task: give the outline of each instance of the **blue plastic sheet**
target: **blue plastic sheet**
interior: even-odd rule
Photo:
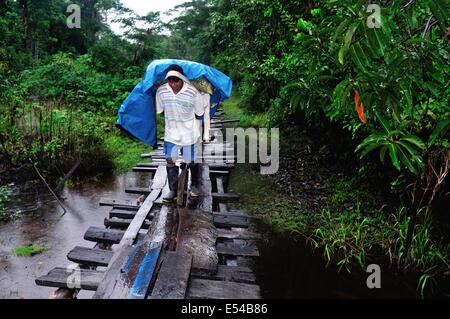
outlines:
[[[211,98],[211,106],[230,97],[232,90],[232,80],[226,75],[212,67],[200,63],[182,60],[168,59],[163,60],[155,60],[147,68],[144,78],[134,89],[121,106],[118,113],[118,119],[116,125],[150,146],[156,147],[157,143],[157,133],[155,103],[155,99],[156,89],[154,85],[158,81],[164,81],[166,73],[168,67],[174,64],[182,67],[185,75],[189,80],[193,80],[202,76],[206,78],[214,88],[214,92]],[[217,107],[211,108],[211,116],[216,111]]]

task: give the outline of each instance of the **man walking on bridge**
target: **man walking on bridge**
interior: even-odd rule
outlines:
[[[173,202],[177,195],[179,168],[176,164],[179,149],[181,149],[181,153],[185,162],[190,163],[191,177],[191,191],[190,195],[194,197],[199,196],[198,188],[198,164],[194,163],[196,157],[195,150],[195,144],[200,137],[200,133],[196,125],[196,115],[201,117],[204,113],[204,108],[200,94],[184,75],[183,69],[177,65],[173,65],[168,68],[166,76],[167,82],[159,87],[156,94],[156,107],[157,113],[164,113],[165,124],[164,147],[164,151],[167,164],[167,173],[170,192],[163,199],[164,203]]]

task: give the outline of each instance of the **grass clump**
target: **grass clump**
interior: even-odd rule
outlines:
[[[44,246],[37,244],[31,244],[31,245],[16,247],[14,250],[14,255],[21,257],[27,257],[42,253],[48,250],[48,248]]]

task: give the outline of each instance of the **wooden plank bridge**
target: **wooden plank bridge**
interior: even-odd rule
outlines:
[[[258,234],[250,230],[253,218],[244,213],[229,211],[225,203],[240,200],[238,195],[227,193],[229,178],[235,163],[234,153],[228,144],[220,143],[215,140],[202,146],[212,155],[204,156],[200,165],[200,198],[189,197],[190,181],[189,170],[182,165],[179,181],[179,194],[177,204],[166,205],[162,203],[163,196],[169,191],[164,157],[162,146],[143,157],[152,159],[152,163],[141,163],[132,169],[137,172],[152,172],[152,180],[149,188],[127,188],[125,192],[141,196],[134,206],[111,199],[102,199],[100,205],[112,207],[104,222],[104,227],[92,226],[84,233],[84,239],[96,244],[92,247],[75,247],[66,256],[74,264],[68,267],[59,267],[36,279],[36,284],[57,288],[52,298],[74,298],[80,290],[95,291],[93,299],[260,299],[260,290],[251,267],[255,258],[259,256],[257,245]],[[221,134],[222,124],[237,122],[221,120],[221,113],[216,113],[213,119],[214,135]]]

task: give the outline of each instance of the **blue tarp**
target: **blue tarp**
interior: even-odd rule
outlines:
[[[147,68],[144,78],[134,89],[123,103],[119,110],[118,119],[116,125],[150,146],[156,147],[157,141],[156,113],[154,99],[156,93],[156,89],[154,85],[157,81],[163,81],[165,77],[167,68],[174,64],[181,66],[186,77],[191,80],[204,76],[214,87],[214,92],[211,98],[211,105],[227,99],[231,96],[232,86],[232,80],[227,76],[214,68],[200,63],[182,60],[168,59],[162,60],[155,60]],[[214,108],[211,113],[214,113],[216,109]]]

